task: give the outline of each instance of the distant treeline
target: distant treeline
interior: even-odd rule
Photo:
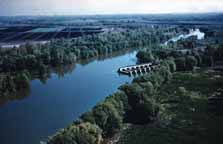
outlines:
[[[196,67],[212,67],[214,68],[223,65],[223,45],[217,44],[219,45],[208,45],[201,49],[194,49],[194,47],[187,47],[187,49],[159,49],[153,50],[149,49],[145,50],[140,50],[137,55],[137,59],[138,58],[140,62],[148,62],[153,61],[159,59],[164,60],[168,58],[173,58],[176,64],[177,70],[178,71],[190,71],[194,69]]]
[[[0,48],[0,72],[12,72],[26,70],[38,70],[43,71],[47,67],[54,66],[62,64],[68,64],[73,63],[79,60],[87,59],[103,55],[111,54],[112,52],[142,47],[149,46],[149,47],[156,46],[162,41],[169,38],[162,35],[162,28],[154,29],[150,27],[141,28],[130,30],[126,30],[110,32],[101,34],[89,35],[84,36],[72,39],[63,39],[53,40],[46,44],[34,44],[36,45],[28,44],[24,45],[19,48],[6,49]]]

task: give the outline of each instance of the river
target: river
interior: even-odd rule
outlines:
[[[132,65],[136,63],[136,52],[131,52],[124,55],[112,57],[102,60],[96,60],[84,65],[80,64],[76,64],[75,68],[63,76],[59,76],[54,73],[51,74],[51,78],[44,84],[38,80],[31,81],[31,88],[29,96],[18,100],[10,101],[0,106],[0,144],[38,144],[42,141],[46,141],[47,137],[53,135],[58,130],[67,126],[77,119],[80,115],[89,110],[99,102],[103,101],[106,96],[116,91],[119,86],[127,82],[131,82],[133,78],[118,74],[117,71],[119,67],[127,65]]]
[[[190,34],[182,34],[169,40],[164,43],[164,45],[167,45],[171,42],[176,42],[182,39],[186,39],[193,36],[196,36],[198,40],[204,39],[205,35],[206,34],[202,32],[198,29],[194,29],[196,30],[191,29],[189,33]]]

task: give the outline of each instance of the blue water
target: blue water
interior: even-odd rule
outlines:
[[[83,113],[87,111],[100,102],[107,96],[116,91],[119,86],[127,82],[131,82],[132,78],[122,75],[117,74],[117,69],[122,66],[135,64],[136,60],[135,56],[136,52],[131,53],[103,60],[97,60],[85,65],[77,64],[74,70],[66,74],[62,77],[54,73],[52,74],[50,79],[44,84],[37,80],[33,80],[31,83],[31,91],[29,96],[21,100],[14,101],[10,101],[0,107],[0,144],[38,144],[42,141],[46,140],[48,136],[54,135],[56,131],[67,126],[79,117]]]

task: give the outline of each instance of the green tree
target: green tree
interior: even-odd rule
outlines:
[[[139,51],[136,56],[139,60],[141,62],[150,62],[154,61],[154,57],[151,51],[146,52],[148,51]]]
[[[149,96],[152,96],[153,95],[155,90],[154,91],[154,87],[153,84],[149,81],[147,82],[145,82],[140,84],[144,89],[145,94]]]
[[[101,104],[96,106],[92,111],[95,119],[95,123],[101,128],[102,128],[104,133],[107,134],[113,134],[115,130],[120,128],[122,123],[122,118],[119,114],[117,110],[115,108],[111,103],[103,103]]]
[[[15,78],[15,82],[17,87],[17,91],[18,90],[26,88],[29,88],[30,86],[30,74],[29,73],[24,71],[25,72],[18,73]]]
[[[186,59],[186,69],[189,70],[193,70],[194,67],[198,65],[197,59],[193,56],[187,56]]]
[[[57,134],[49,139],[47,143],[50,144],[101,144],[102,140],[102,131],[97,125],[89,123],[81,123],[79,124],[73,124],[67,128],[58,132]]]
[[[184,71],[186,68],[186,61],[185,57],[178,57],[180,58],[176,58],[175,60],[177,71]]]

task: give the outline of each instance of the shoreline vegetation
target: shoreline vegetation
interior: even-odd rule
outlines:
[[[208,45],[202,50],[195,49],[196,45],[191,45],[186,51],[174,48],[189,40],[177,42],[175,47],[164,49],[150,49],[140,50],[137,55],[139,62],[160,61],[160,67],[152,72],[135,78],[132,83],[122,85],[117,92],[109,96],[102,102],[98,104],[90,111],[85,113],[75,122],[66,128],[59,131],[46,142],[49,144],[104,144],[107,140],[112,138],[115,134],[119,133],[118,139],[111,143],[124,144],[136,144],[140,143],[144,144],[148,142],[161,144],[166,143],[208,143],[214,140],[214,134],[218,138],[223,125],[219,123],[222,117],[215,114],[215,110],[220,108],[214,104],[214,111],[209,110],[208,98],[218,92],[221,97],[223,93],[222,87],[223,83],[222,72],[214,71],[214,65],[222,60],[222,44],[212,46]],[[211,68],[208,70],[201,70],[204,68]],[[217,129],[215,124],[220,125]],[[211,124],[206,125],[210,120]],[[213,136],[210,132],[214,132]],[[165,137],[162,139],[159,137]]]
[[[85,35],[80,37],[69,39],[60,39],[52,40],[48,43],[44,44],[37,44],[33,45],[29,43],[18,48],[7,49],[1,48],[0,53],[1,58],[0,60],[1,72],[12,72],[26,70],[35,70],[44,69],[44,67],[60,65],[70,64],[75,62],[78,60],[82,60],[109,54],[116,51],[127,50],[125,49],[140,47],[157,47],[161,41],[165,41],[169,38],[162,35],[165,29],[162,28],[162,27],[154,29],[148,26],[130,30],[125,30],[125,29],[117,31],[102,33],[101,34]]]
[[[79,120],[67,128],[57,133],[56,135],[49,139],[48,143],[51,144],[69,143],[70,144],[98,144],[102,143],[102,138],[107,136],[111,136],[117,132],[122,126],[124,122],[128,122],[139,123],[144,124],[155,120],[157,116],[159,109],[159,105],[155,99],[152,95],[162,84],[167,82],[171,77],[174,70],[174,64],[172,60],[169,60],[162,63],[161,64],[160,68],[150,74],[147,81],[135,80],[138,81],[131,84],[126,84],[120,87],[120,90],[112,95],[106,98],[104,102],[98,104],[90,111],[82,115]]]
[[[40,79],[44,84],[50,76],[53,69],[57,70],[59,68],[70,65],[71,69],[75,63],[80,62],[98,57],[105,57],[117,52],[132,50],[138,49],[144,47],[159,47],[160,41],[164,41],[168,40],[170,36],[163,36],[162,33],[169,31],[169,27],[158,26],[154,28],[150,26],[145,26],[132,29],[125,29],[109,32],[98,34],[89,35],[85,35],[80,37],[69,39],[58,39],[52,40],[48,43],[44,44],[30,44],[28,43],[18,48],[17,47],[8,49],[0,48],[0,91],[1,95],[0,100],[3,105],[7,99],[13,100],[28,96],[30,92],[29,82],[34,79]],[[170,30],[174,31],[178,31],[178,28]]]
[[[178,69],[179,65],[174,63],[178,61],[176,57],[169,56],[162,60],[159,68],[149,74],[135,78],[131,84],[122,85],[119,89],[119,91],[108,97],[102,102],[98,104],[90,111],[82,115],[78,121],[76,121],[67,128],[60,131],[49,139],[47,143],[50,144],[100,144],[111,138],[115,133],[120,133],[119,139],[115,141],[118,144],[132,144],[152,142],[165,143],[190,143],[202,142],[207,143],[214,138],[208,136],[215,136],[209,133],[209,131],[213,132],[215,123],[219,124],[220,129],[223,125],[218,122],[223,119],[223,118],[217,116],[208,110],[208,97],[219,91],[221,96],[223,94],[223,90],[221,87],[223,84],[223,78],[215,78],[216,74],[212,72],[200,71],[193,71],[195,66],[193,61],[188,61],[192,63],[185,66],[185,69]],[[149,50],[148,52],[138,52],[137,56],[142,62],[142,53],[146,53],[146,55],[158,58],[163,51],[153,53]],[[191,132],[195,131],[196,135],[189,138]],[[206,126],[207,125],[204,124],[209,121],[213,122]],[[160,136],[164,137],[164,140],[159,140]],[[126,124],[128,124],[127,128],[123,130]],[[223,73],[220,72],[217,74],[222,75]],[[217,131],[215,134],[219,134]]]

